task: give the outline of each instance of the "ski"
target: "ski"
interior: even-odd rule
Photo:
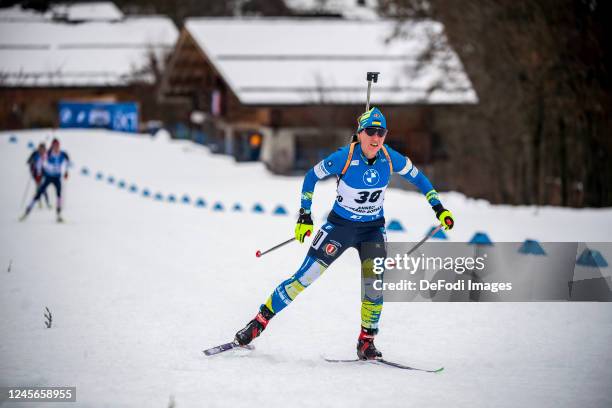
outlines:
[[[376,361],[377,363],[389,366],[395,367],[401,369],[418,371],[432,373],[439,373],[443,371],[445,367],[441,367],[437,369],[429,370],[430,369],[417,368],[398,363],[382,359],[377,359]]]
[[[420,368],[413,367],[383,359],[382,358],[371,360],[349,359],[334,359],[324,358],[326,362],[337,363],[355,363],[359,362],[364,363],[369,363],[388,366],[393,367],[400,369],[418,371],[432,373],[439,373],[443,371],[444,367],[432,370]]]
[[[353,359],[336,359],[324,358],[324,360],[328,362],[339,363],[343,363],[356,362],[365,361],[367,360]]]
[[[254,350],[254,346],[250,345],[240,345],[235,339],[234,341],[217,346],[203,351],[206,356],[210,356],[214,355],[237,348],[241,348],[249,350]]]

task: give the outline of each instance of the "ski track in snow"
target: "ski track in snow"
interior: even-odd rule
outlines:
[[[18,223],[19,205],[28,179],[26,142],[46,140],[51,130],[0,132],[0,171],[4,174],[0,194],[0,313],[0,386],[77,386],[77,402],[53,406],[122,407],[167,406],[172,396],[177,407],[264,406],[318,407],[322,406],[535,407],[612,407],[612,356],[608,350],[612,336],[612,308],[606,303],[386,303],[377,344],[387,359],[423,368],[446,367],[442,374],[419,373],[372,365],[329,364],[321,357],[352,358],[359,326],[359,278],[357,253],[349,250],[318,281],[272,321],[252,352],[238,351],[205,358],[201,350],[228,341],[253,315],[274,287],[299,267],[307,247],[294,243],[257,260],[253,254],[292,236],[302,178],[271,176],[260,163],[235,164],[232,158],[210,154],[206,148],[185,142],[83,130],[55,132],[75,163],[66,186],[65,224],[55,224],[53,211],[36,208],[26,222]],[[457,229],[448,234],[453,241],[467,241],[476,231],[485,230],[495,242],[535,238],[542,241],[611,241],[612,210],[494,206],[453,192],[441,196],[457,218]],[[386,199],[386,218],[399,218],[409,231],[389,234],[390,241],[418,240],[436,220],[419,193],[389,190]],[[179,203],[158,202],[94,179],[97,170],[151,191],[206,198],[207,209]],[[334,182],[318,184],[313,209],[317,226],[334,199]],[[278,203],[289,209],[290,216],[255,215],[248,210],[259,201],[269,213]],[[230,208],[236,202],[242,202],[245,213],[213,212],[210,207],[217,199]],[[53,327],[45,330],[42,316],[46,305],[53,314]],[[18,144],[7,142],[10,134],[18,135]],[[80,175],[81,166],[89,167],[90,176]]]

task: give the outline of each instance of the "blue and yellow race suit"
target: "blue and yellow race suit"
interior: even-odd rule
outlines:
[[[394,172],[398,174],[416,186],[425,196],[431,206],[440,204],[438,195],[425,175],[414,166],[410,159],[385,145],[372,160],[364,156],[358,142],[338,150],[320,162],[306,173],[302,189],[301,206],[308,211],[311,207],[314,188],[318,180],[333,176],[338,176],[337,195],[333,208],[324,224],[314,237],[305,260],[295,274],[277,286],[264,305],[273,312],[278,313],[291,303],[299,293],[312,284],[347,248],[354,247],[359,253],[362,265],[362,277],[371,274],[372,252],[366,254],[363,248],[365,243],[374,243],[380,252],[374,256],[385,256],[385,245],[386,239],[383,206],[386,189]],[[375,299],[362,297],[361,312],[362,326],[377,331],[383,303],[382,296]]]
[[[61,212],[62,204],[62,189],[61,176],[63,171],[66,171],[70,163],[69,156],[63,150],[56,153],[49,151],[44,159],[42,166],[42,172],[43,176],[41,184],[38,187],[35,195],[25,211],[29,213],[34,205],[46,191],[47,187],[52,184],[55,188],[57,196],[57,213]]]

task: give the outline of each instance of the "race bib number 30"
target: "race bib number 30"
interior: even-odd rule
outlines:
[[[355,214],[362,215],[375,215],[381,211],[383,206],[385,189],[383,188],[361,189],[355,189],[345,184],[342,180],[338,186],[338,197],[342,197],[337,200],[338,204],[345,209]]]

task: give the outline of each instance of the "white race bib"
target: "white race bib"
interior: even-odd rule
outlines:
[[[384,197],[386,186],[377,188],[366,188],[356,189],[349,186],[342,180],[340,180],[337,190],[337,202],[340,207],[356,215],[368,215],[370,216],[378,214],[382,209],[384,201]]]

